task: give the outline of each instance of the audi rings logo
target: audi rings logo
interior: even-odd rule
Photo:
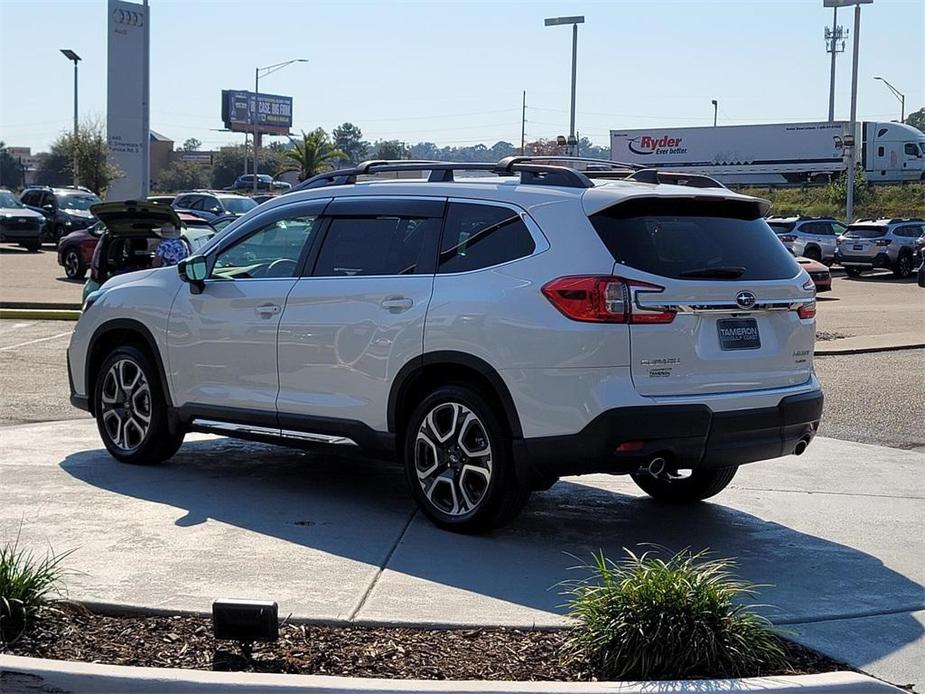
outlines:
[[[757,299],[755,294],[749,291],[741,291],[736,296],[735,301],[738,306],[744,309],[750,309],[754,307]]]
[[[142,12],[130,10],[118,9],[113,10],[112,16],[114,23],[121,25],[137,27],[144,27],[144,15]]]

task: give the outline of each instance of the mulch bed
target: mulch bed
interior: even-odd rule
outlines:
[[[8,654],[43,658],[119,665],[212,670],[412,679],[577,681],[594,679],[575,665],[562,664],[558,654],[567,632],[506,629],[442,629],[340,627],[284,624],[276,643],[255,643],[251,659],[245,658],[235,643],[213,639],[210,618],[182,616],[110,616],[94,614],[77,607],[44,611],[19,640],[4,649]],[[785,641],[792,670],[781,672],[762,672],[754,675],[806,674],[850,669],[804,647]]]

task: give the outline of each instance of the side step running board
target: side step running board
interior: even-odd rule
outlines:
[[[346,437],[304,432],[251,425],[241,424],[205,419],[194,419],[191,423],[192,428],[209,431],[215,433],[222,433],[232,436],[257,436],[312,443],[318,443],[332,445],[348,445],[357,446],[356,442]]]

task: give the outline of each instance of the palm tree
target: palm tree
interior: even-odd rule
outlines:
[[[284,152],[284,156],[298,165],[299,179],[304,180],[318,173],[331,167],[335,160],[348,158],[345,153],[334,146],[323,129],[319,128],[309,133],[301,131],[302,137],[301,141],[292,140],[293,148]]]

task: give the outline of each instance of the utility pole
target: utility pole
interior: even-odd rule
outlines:
[[[520,152],[521,156],[525,155],[525,132],[526,98],[526,92],[524,89],[523,93],[522,114],[521,144]]]
[[[258,130],[259,84],[259,79],[262,72],[265,77],[294,63],[305,62],[309,60],[300,58],[290,60],[280,63],[264,67],[259,67],[255,68],[255,77],[254,108],[252,112],[253,126],[253,134],[254,160],[253,173],[254,177],[253,182],[253,192],[256,194],[258,190],[258,161],[260,142],[260,134]]]
[[[905,123],[905,108],[904,104],[905,98],[904,94],[898,91],[895,87],[882,77],[877,76],[873,78],[876,80],[882,81],[893,94],[901,103],[901,114],[900,123]]]
[[[718,105],[718,100],[715,99],[711,100],[714,110],[713,127],[717,127]]]
[[[833,7],[833,24],[830,30],[827,26],[825,30],[826,45],[826,49],[831,55],[830,75],[829,98],[828,121],[834,123],[835,101],[836,67],[836,58],[838,53],[844,52],[845,48],[845,32],[842,27],[837,25],[837,14],[838,6]]]

